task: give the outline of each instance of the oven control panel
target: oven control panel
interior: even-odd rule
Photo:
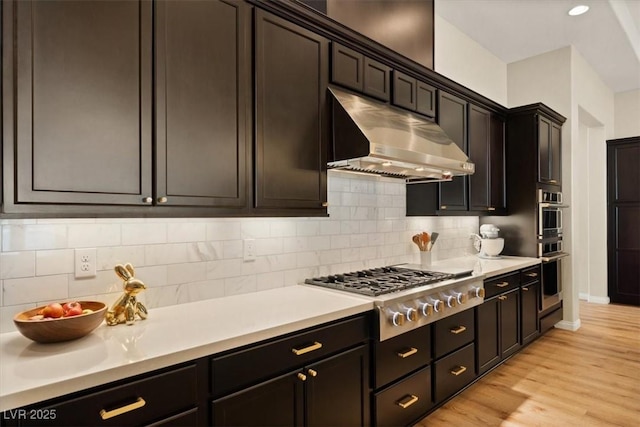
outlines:
[[[419,288],[409,295],[405,295],[396,299],[376,302],[377,314],[379,325],[379,341],[385,340],[481,304],[484,300],[485,291],[483,285],[483,280],[479,278],[469,278],[465,280],[435,287],[422,291]]]

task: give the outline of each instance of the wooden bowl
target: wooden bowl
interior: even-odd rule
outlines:
[[[39,313],[44,307],[44,306],[21,312],[14,316],[14,323],[21,334],[26,337],[34,341],[41,343],[49,343],[66,341],[76,339],[84,336],[88,334],[101,324],[104,318],[107,307],[105,303],[93,301],[79,301],[83,309],[90,309],[94,312],[68,317],[64,317],[53,319],[31,320],[29,318]]]

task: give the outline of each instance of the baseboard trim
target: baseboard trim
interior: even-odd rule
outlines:
[[[579,319],[573,322],[563,320],[559,322],[555,325],[555,328],[572,331],[576,331],[580,328],[581,324],[581,320]]]
[[[579,299],[582,300],[588,301],[589,299],[589,294],[587,293],[579,293]]]
[[[589,296],[587,299],[587,301],[591,303],[602,304],[610,304],[610,298],[608,297],[603,297]]]

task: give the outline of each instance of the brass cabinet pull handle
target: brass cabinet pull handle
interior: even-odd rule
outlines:
[[[447,209],[447,207],[448,206],[444,205],[439,208],[441,209]]]
[[[402,358],[406,358],[417,353],[418,351],[418,349],[412,347],[408,350],[403,352],[398,352],[397,355]]]
[[[488,211],[494,211],[497,209],[494,207],[488,207]]]
[[[537,277],[538,275],[538,273],[532,272],[528,273],[526,273],[526,276],[533,278]]]
[[[308,374],[312,377],[316,377],[318,375],[317,371],[316,371],[312,369],[308,369]]]
[[[322,347],[321,343],[316,341],[311,345],[300,349],[294,348],[293,347],[292,352],[296,355],[302,355],[309,352],[314,351],[321,348]]]
[[[464,366],[459,366],[458,369],[454,370],[452,370],[449,372],[455,376],[458,376],[465,372],[468,369]]]
[[[328,207],[329,205],[329,203],[327,202],[322,202],[321,205],[323,207]]]
[[[503,287],[505,287],[509,285],[509,282],[506,281],[501,283],[500,283],[495,286],[502,288]]]
[[[548,182],[552,183],[556,183],[559,181],[555,180],[550,180]]]
[[[502,301],[509,299],[507,298],[509,297],[502,295],[504,296],[499,296],[498,299]]]
[[[126,413],[143,407],[146,403],[142,397],[138,397],[136,401],[130,404],[108,411],[101,409],[100,414],[102,420],[106,420]]]
[[[143,197],[143,202],[149,204],[151,204],[153,202],[153,198],[151,197],[145,197],[144,199]]]
[[[302,381],[306,381],[307,377],[302,373],[298,373],[296,377]]]
[[[522,290],[525,291],[529,291],[529,288],[527,287],[522,287]]]
[[[419,400],[418,396],[412,395],[410,395],[405,398],[407,400],[403,400],[396,402],[397,405],[404,409],[405,409],[417,402]]]
[[[454,329],[450,329],[450,332],[454,334],[459,334],[467,330],[465,326],[460,326]]]
[[[167,203],[168,199],[167,197],[163,196],[161,197],[159,197],[157,201],[159,202],[157,203]]]

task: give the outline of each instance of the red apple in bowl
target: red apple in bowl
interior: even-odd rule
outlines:
[[[52,303],[43,308],[41,313],[46,319],[46,317],[55,318],[59,318],[63,316],[64,312],[63,306],[61,304],[57,303]]]

